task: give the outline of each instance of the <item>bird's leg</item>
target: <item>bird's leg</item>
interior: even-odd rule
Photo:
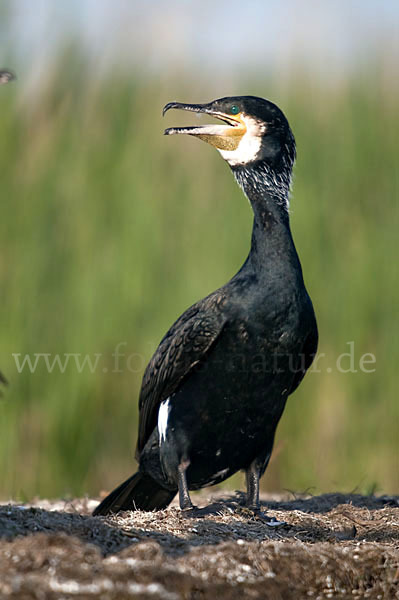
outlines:
[[[257,466],[254,460],[249,467],[245,471],[246,475],[247,497],[246,502],[246,506],[256,510],[260,510],[259,489],[260,474],[260,470]]]
[[[273,517],[269,517],[266,513],[262,512],[260,508],[259,491],[260,483],[260,477],[268,463],[270,457],[270,453],[265,461],[254,460],[246,470],[247,497],[246,502],[246,510],[252,513],[256,518],[261,520],[271,527],[280,527],[286,524],[284,521],[279,521]]]
[[[185,510],[195,508],[191,501],[188,488],[186,475],[186,471],[190,463],[189,461],[183,460],[178,467],[178,481],[179,499],[180,509]]]

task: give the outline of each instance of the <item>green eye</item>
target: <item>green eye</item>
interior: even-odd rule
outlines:
[[[239,107],[236,105],[232,105],[230,109],[231,114],[237,115],[240,111]]]

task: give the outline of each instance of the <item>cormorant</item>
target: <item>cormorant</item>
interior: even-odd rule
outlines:
[[[288,205],[292,170],[296,154],[295,141],[286,117],[276,105],[262,98],[245,96],[223,98],[204,104],[187,104],[172,102],[164,107],[163,113],[173,108],[212,115],[225,123],[219,124],[165,129],[165,135],[187,134],[203,140],[216,147],[231,168],[237,182],[249,200],[254,213],[254,220],[250,252],[242,267],[229,282],[192,306],[175,322],[161,341],[144,374],[139,402],[139,427],[136,457],[139,463],[139,470],[104,499],[94,511],[95,516],[123,510],[154,510],[166,508],[178,491],[181,509],[193,508],[188,491],[220,483],[241,469],[246,472],[248,506],[259,512],[259,481],[269,462],[276,429],[288,397],[299,385],[317,350],[318,333],[313,307],[304,284],[301,266],[290,231]]]

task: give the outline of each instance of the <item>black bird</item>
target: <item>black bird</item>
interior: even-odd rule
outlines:
[[[139,470],[104,499],[94,512],[97,516],[128,509],[156,510],[166,508],[178,491],[181,509],[193,508],[188,491],[219,483],[239,470],[245,470],[247,483],[247,506],[259,511],[259,480],[266,468],[272,451],[275,431],[288,397],[299,385],[317,350],[317,326],[311,301],[305,288],[301,267],[290,230],[288,209],[291,175],[296,153],[294,136],[282,111],[271,102],[255,96],[222,98],[205,104],[168,103],[163,113],[173,108],[208,114],[225,122],[221,124],[166,129],[165,135],[187,134],[203,140],[216,147],[230,166],[239,185],[249,200],[254,213],[254,220],[250,252],[241,269],[227,284],[189,308],[173,325],[161,341],[144,374],[139,402],[139,428],[136,458],[139,462]]]

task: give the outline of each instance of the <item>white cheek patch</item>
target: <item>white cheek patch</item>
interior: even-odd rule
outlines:
[[[162,402],[159,408],[158,417],[158,425],[159,443],[164,442],[166,438],[167,426],[170,409],[170,397],[168,399]]]
[[[266,126],[265,124],[247,116],[242,116],[242,120],[245,124],[246,128],[246,132],[241,139],[238,147],[234,150],[226,150],[218,149],[224,159],[231,165],[247,164],[259,158],[262,142],[262,138],[266,130]]]

